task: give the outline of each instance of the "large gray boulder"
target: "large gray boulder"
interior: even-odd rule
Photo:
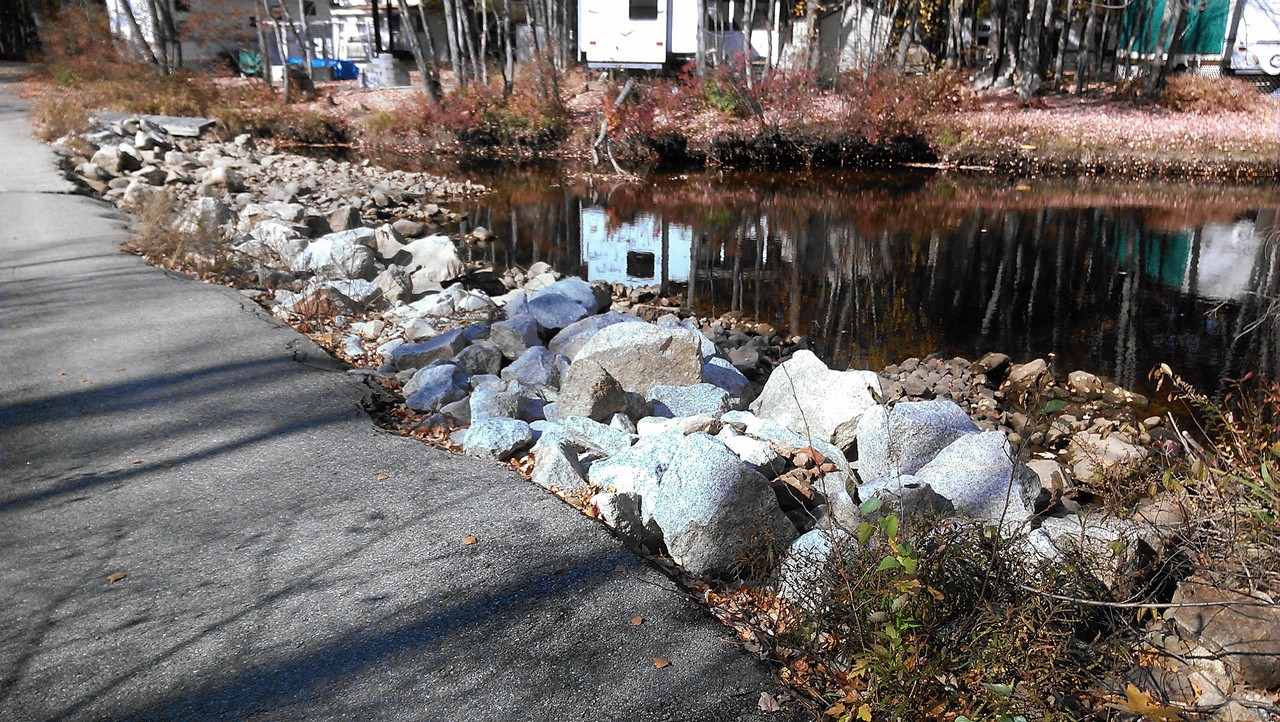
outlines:
[[[618,413],[625,413],[628,405],[625,389],[599,363],[590,359],[585,359],[571,365],[568,373],[563,381],[556,401],[557,407],[562,416],[584,416],[600,422],[606,422]]]
[[[587,314],[594,314],[610,304],[609,295],[602,290],[598,291],[588,283],[580,278],[570,277],[553,283],[529,294],[530,301],[540,298],[559,297],[569,300],[583,308]]]
[[[671,558],[692,574],[733,573],[748,559],[766,557],[771,549],[779,550],[789,545],[798,533],[779,507],[768,480],[747,466],[722,442],[706,434],[696,433],[683,438],[675,446],[672,461],[654,495],[652,517],[661,530]]]
[[[288,269],[292,267],[311,241],[303,236],[293,225],[274,219],[269,219],[253,227],[249,233],[251,238],[259,241],[259,251],[255,254],[259,264],[269,268]]]
[[[647,524],[642,517],[640,497],[634,494],[624,493],[602,492],[591,497],[590,502],[596,511],[597,517],[613,530],[620,537],[626,541],[656,549],[662,544],[662,531],[651,519]]]
[[[332,230],[336,231],[340,231],[359,227],[363,225],[363,221],[360,211],[356,208],[344,205],[336,207],[329,215],[327,219]]]
[[[618,323],[600,330],[580,350],[574,360],[591,359],[599,363],[628,391],[645,394],[658,385],[692,385],[700,382],[703,360],[699,335],[682,328],[663,328],[648,324]]]
[[[490,418],[517,418],[519,413],[519,397],[516,393],[495,388],[491,386],[483,386],[475,389],[470,398],[470,416],[472,420],[480,420]]]
[[[455,361],[469,376],[498,374],[501,368],[503,356],[500,350],[488,340],[480,340],[471,344],[456,355]]]
[[[472,455],[504,461],[534,445],[534,434],[527,423],[516,419],[502,418],[489,418],[476,421],[467,429],[463,444],[465,453]]]
[[[879,405],[868,408],[857,424],[857,436],[859,471],[863,478],[870,479],[914,473],[931,461],[942,449],[964,434],[978,433],[980,429],[957,404],[949,400],[933,400],[914,402],[901,402],[891,407]]]
[[[466,377],[459,368],[451,364],[439,364],[434,366],[417,371],[404,388],[406,406],[415,411],[432,412],[439,410],[442,406],[461,399],[467,395]]]
[[[531,478],[533,482],[547,489],[555,487],[564,490],[578,490],[586,487],[587,472],[579,460],[576,450],[572,444],[564,439],[553,443],[539,444],[535,451],[535,463]]]
[[[533,318],[541,328],[553,330],[562,329],[582,319],[590,314],[588,310],[571,299],[557,295],[540,295],[527,301],[523,308],[523,312]]]
[[[277,313],[283,312],[307,315],[320,311],[339,311],[357,313],[365,310],[381,297],[381,289],[370,282],[361,280],[332,281],[313,278],[297,293],[281,290],[276,292],[274,299],[276,303],[275,308]]]
[[[621,323],[630,323],[645,324],[643,320],[632,315],[611,311],[600,315],[586,317],[562,329],[548,344],[548,348],[554,353],[563,355],[575,361],[579,352],[601,329]]]
[[[505,358],[513,361],[517,359],[530,348],[541,345],[538,335],[538,329],[536,321],[528,315],[518,315],[491,325],[490,340],[502,353]]]
[[[526,350],[515,362],[501,371],[501,378],[506,381],[516,380],[521,386],[536,391],[554,390],[560,387],[560,377],[561,359],[541,346],[536,346]]]
[[[993,431],[962,435],[946,447],[931,461],[915,473],[917,477],[930,485],[932,489],[953,504],[958,514],[992,522],[1019,524],[1031,516],[1034,502],[1040,488],[1038,478],[1020,461],[1009,445],[1004,432]]]
[[[787,465],[776,451],[766,442],[738,432],[734,427],[726,425],[716,436],[738,456],[745,462],[770,479],[774,479],[786,469]]]
[[[356,241],[341,236],[349,231],[342,234],[331,234],[314,240],[295,258],[290,269],[295,272],[310,272],[318,276],[333,279],[371,279],[376,275],[375,254],[370,248]]]
[[[594,462],[587,473],[590,483],[602,489],[631,494],[651,502],[671,461],[682,436],[673,433],[661,436],[643,437],[634,445],[608,458]],[[650,520],[647,514],[645,521]]]
[[[780,454],[791,456],[801,450],[814,449],[835,466],[835,471],[821,475],[813,482],[814,488],[825,498],[830,521],[852,528],[858,524],[858,510],[851,492],[855,487],[855,477],[848,461],[841,450],[829,442],[793,432],[775,421],[761,418],[748,411],[729,411],[721,416],[721,422],[741,428],[750,437],[766,442]]]
[[[462,329],[456,329],[433,337],[420,343],[406,343],[396,348],[391,355],[391,361],[398,370],[424,367],[436,361],[452,359],[465,348],[469,342]]]
[[[1170,616],[1185,633],[1219,655],[1239,679],[1260,690],[1280,687],[1280,606],[1267,592],[1235,588],[1221,580],[1213,580],[1202,574],[1196,574],[1179,584],[1172,599],[1173,603],[1189,605],[1174,610]]]
[[[750,409],[760,417],[775,420],[792,431],[829,442],[842,449],[849,449],[856,438],[857,423],[866,410],[876,405],[875,395],[881,392],[878,375],[869,371],[832,371],[810,351],[803,350],[797,352],[771,374],[761,393]]]
[[[403,265],[411,273],[415,283],[426,282],[442,283],[457,278],[464,272],[465,268],[452,241],[445,235],[432,235],[404,244],[402,251],[408,255],[408,259]]]
[[[747,378],[729,361],[717,356],[713,356],[704,363],[701,374],[703,382],[711,384],[723,389],[734,397],[740,396],[749,383]]]
[[[633,435],[588,418],[579,416],[571,416],[564,419],[563,428],[571,440],[578,445],[607,457],[620,453],[631,447],[633,440]]]
[[[654,416],[675,418],[687,416],[706,415],[717,417],[729,409],[729,391],[706,382],[687,386],[658,385],[651,388],[646,396]]]

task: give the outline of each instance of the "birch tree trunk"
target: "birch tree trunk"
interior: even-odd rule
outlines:
[[[458,88],[465,88],[467,83],[465,75],[462,70],[457,29],[457,17],[453,0],[442,0],[444,11],[444,16],[451,69],[454,74],[455,82]]]
[[[413,26],[411,14],[406,0],[397,0],[402,20],[402,27],[407,33],[414,59],[421,78],[424,93],[427,97],[429,106],[433,109],[438,108],[439,103],[434,89],[429,70],[419,38]],[[429,33],[429,29],[424,25],[424,31]]]

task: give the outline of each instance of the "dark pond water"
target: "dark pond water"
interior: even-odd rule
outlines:
[[[1128,387],[1149,391],[1148,371],[1163,361],[1205,390],[1251,371],[1280,379],[1280,340],[1273,305],[1280,292],[1280,188],[1115,182],[1026,182],[920,174],[696,174],[656,177],[642,183],[573,181],[553,173],[521,171],[471,176],[496,191],[466,206],[471,223],[497,232],[496,244],[469,252],[502,267],[544,260],[567,274],[626,284],[664,283],[703,315],[737,311],[793,334],[808,334],[815,351],[834,367],[874,368],[934,352],[974,359],[989,350],[1007,352],[1018,362],[1056,352],[1061,370],[1088,369]]]

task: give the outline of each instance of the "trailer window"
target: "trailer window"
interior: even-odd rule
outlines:
[[[658,17],[658,0],[630,0],[630,9],[629,18],[632,20],[656,20]]]

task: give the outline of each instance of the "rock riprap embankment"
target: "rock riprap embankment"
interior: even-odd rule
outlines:
[[[782,587],[800,596],[806,575],[800,555],[827,548],[813,537],[857,528],[859,502],[877,496],[902,512],[955,514],[1009,526],[1032,525],[1034,548],[1050,556],[1081,540],[1104,545],[1132,531],[1123,524],[1085,526],[1072,536],[1060,517],[1035,517],[1075,498],[1079,486],[1143,461],[1145,445],[1161,441],[1160,419],[1132,420],[1135,396],[1079,371],[1060,384],[1043,360],[1017,366],[996,353],[972,364],[962,359],[911,359],[880,372],[830,369],[796,337],[785,338],[770,326],[730,317],[699,322],[651,289],[622,289],[562,276],[545,263],[502,272],[463,263],[457,246],[492,238],[484,228],[452,237],[441,232],[459,219],[434,201],[483,192],[479,186],[357,164],[276,153],[244,136],[227,143],[172,138],[145,122],[131,118],[85,135],[84,155],[71,153],[75,179],[110,201],[136,209],[160,193],[175,204],[174,232],[211,235],[248,274],[247,285],[272,290],[267,302],[280,317],[304,322],[368,375],[400,390],[417,426],[450,431],[465,452],[503,462],[533,452],[532,480],[580,501],[621,536],[651,550],[663,549],[690,573],[733,575],[744,561],[792,546]],[[1103,583],[1113,583],[1123,568],[1097,569]],[[1024,463],[1028,447],[1047,457]],[[1011,410],[1008,398],[1031,401]]]

